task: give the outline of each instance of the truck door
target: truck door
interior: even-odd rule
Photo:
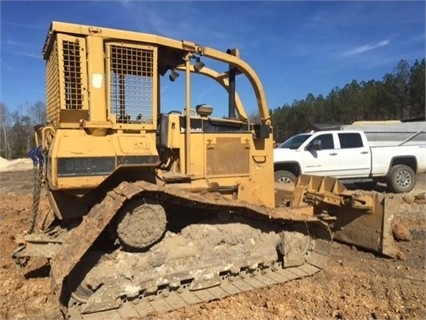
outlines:
[[[304,162],[305,173],[309,174],[325,176],[338,176],[338,171],[339,157],[338,152],[335,148],[335,144],[332,133],[325,133],[317,136],[308,144],[303,152],[303,164]]]
[[[371,151],[368,145],[364,144],[360,133],[356,132],[349,133],[343,132],[338,134],[338,138],[340,146],[339,155],[339,169],[340,167],[339,177],[343,178],[362,177],[368,177],[371,167]]]

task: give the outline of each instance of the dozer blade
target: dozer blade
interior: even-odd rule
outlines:
[[[397,247],[394,240],[392,232],[392,224],[394,217],[392,207],[388,204],[389,199],[385,197],[381,202],[374,196],[376,203],[372,212],[361,212],[357,209],[341,207],[333,213],[337,219],[331,227],[334,239],[350,244],[378,252],[386,256],[395,258],[399,258],[403,255]]]
[[[393,209],[395,206],[391,204],[392,198],[382,197],[377,193],[358,190],[349,190],[341,183],[336,179],[328,177],[301,175],[296,182],[290,199],[287,205],[294,206],[300,206],[304,204],[308,204],[314,206],[314,212],[317,216],[322,217],[326,220],[329,220],[334,239],[363,248],[377,252],[389,257],[398,258],[402,257],[403,255],[396,246],[392,233],[392,225],[394,217],[394,213]]]

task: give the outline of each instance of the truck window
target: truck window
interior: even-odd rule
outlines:
[[[312,135],[310,134],[300,134],[290,138],[278,146],[278,148],[282,148],[297,149]]]
[[[340,143],[341,148],[359,148],[363,147],[363,144],[360,133],[339,133],[338,135]]]
[[[323,134],[318,136],[311,141],[307,147],[308,149],[315,150],[321,150],[334,149],[334,145],[333,138],[332,134]]]

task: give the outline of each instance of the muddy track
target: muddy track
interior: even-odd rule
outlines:
[[[199,279],[190,277],[172,280],[179,285],[173,286],[169,283],[155,283],[155,290],[146,294],[148,288],[142,286],[134,299],[135,293],[131,297],[123,293],[114,293],[119,285],[119,271],[116,276],[111,276],[113,284],[109,290],[102,279],[97,286],[103,286],[89,300],[89,306],[77,306],[84,311],[89,312],[125,305],[127,310],[132,303],[141,301],[141,307],[136,308],[139,315],[144,315],[154,310],[169,310],[183,306],[218,299],[245,291],[312,275],[323,268],[331,253],[331,236],[328,226],[312,217],[299,216],[292,211],[284,208],[277,210],[225,199],[218,195],[201,195],[183,191],[179,188],[171,187],[164,188],[143,182],[129,183],[124,182],[108,193],[104,200],[92,208],[78,227],[70,231],[68,236],[64,238],[60,252],[51,260],[51,273],[54,294],[65,306],[70,293],[64,286],[64,279],[70,274],[77,263],[91,247],[99,234],[104,230],[115,214],[126,201],[147,195],[160,201],[198,210],[210,210],[225,211],[236,217],[243,216],[248,219],[263,221],[280,227],[283,232],[292,231],[295,224],[301,223],[302,229],[306,227],[306,237],[310,239],[309,250],[302,253],[304,261],[291,261],[286,257],[282,263],[276,257],[258,261],[248,259],[251,251],[262,251],[262,247],[249,249],[238,261],[244,261],[237,263],[231,259],[227,261],[226,255],[217,258],[209,257],[210,264],[205,264],[202,257],[195,262],[204,266],[205,270],[186,271],[184,266],[175,267],[181,275],[186,273],[190,275],[209,272],[207,279],[216,276],[221,279],[220,285],[210,288],[204,285],[201,290],[188,290]],[[173,278],[173,270],[168,273],[158,275],[158,279]],[[205,256],[217,249],[217,245],[196,255]],[[283,242],[283,246],[293,247],[292,241],[291,236]],[[262,246],[272,246],[272,251],[276,252],[276,244],[266,241]],[[119,311],[109,311],[103,316],[116,317]],[[127,286],[139,286],[136,280],[134,283],[123,285],[122,292],[126,291]],[[231,272],[224,267],[231,264],[239,270]],[[73,317],[79,318],[77,308],[71,309]],[[193,239],[194,242],[203,242],[207,239]],[[220,264],[224,265],[223,270],[216,270]],[[166,258],[168,264],[173,258]],[[119,270],[124,260],[120,260]],[[245,241],[239,241],[249,243],[250,237]],[[271,259],[275,259],[274,264],[270,263]],[[137,260],[143,260],[143,254]],[[235,281],[236,277],[245,277]],[[165,269],[164,262],[160,268]],[[62,308],[66,314],[67,309]],[[192,266],[197,269],[202,267]],[[187,279],[192,279],[190,284]],[[177,241],[175,237],[172,241]]]
[[[322,269],[309,264],[302,265],[304,266],[282,269],[264,269],[255,273],[243,274],[230,278],[224,278],[221,284],[211,288],[192,291],[185,289],[179,292],[160,291],[154,296],[128,301],[121,301],[120,308],[107,311],[89,314],[80,314],[78,310],[74,308],[69,309],[70,320],[121,319],[129,319],[133,318],[144,317],[153,312],[167,312],[192,305],[198,304],[203,302],[218,301],[229,296],[262,288],[277,284],[281,284],[293,280],[311,276]],[[328,256],[320,260],[323,262],[328,261]],[[282,268],[278,264],[276,268]],[[316,254],[322,255],[320,252]]]

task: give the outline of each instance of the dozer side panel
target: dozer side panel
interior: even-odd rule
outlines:
[[[186,152],[185,145],[185,116],[178,117],[174,115],[169,120],[175,123],[174,130],[168,124],[168,136],[163,138],[164,142],[179,149],[180,172],[187,174],[197,180],[201,179],[205,182],[193,181],[194,185],[202,183],[209,186],[219,186],[217,191],[230,198],[242,200],[253,203],[260,203],[271,208],[275,206],[272,152],[273,145],[272,140],[272,132],[264,137],[256,137],[252,124],[236,121],[203,117],[191,117],[190,156],[189,173],[185,172],[185,156]],[[179,144],[173,143],[176,139],[176,130],[179,130]],[[176,123],[179,119],[179,127]]]
[[[245,200],[250,201],[248,199],[253,196],[256,196],[259,201],[268,207],[275,207],[275,191],[273,159],[273,134],[269,127],[265,127],[264,129],[269,131],[268,137],[266,138],[257,137],[257,133],[251,142],[250,166],[251,176],[248,182],[250,193],[242,193]]]
[[[226,133],[208,133],[204,136],[206,160],[205,165],[207,179],[223,184],[233,184],[238,186],[238,199],[241,200],[254,203],[260,203],[268,207],[275,207],[274,195],[274,191],[272,160],[272,145],[269,138],[263,139],[253,139],[253,132],[248,132]]]
[[[242,176],[246,176],[250,174],[249,165],[250,145],[248,143],[250,136],[246,134],[231,135],[225,134],[208,134],[205,136],[206,166],[206,173],[207,177],[218,177],[231,175]]]
[[[49,158],[48,165],[49,175],[51,179],[49,182],[52,189],[70,190],[77,189],[91,189],[96,187],[117,169],[121,167],[150,167],[158,165],[159,158],[155,145],[155,133],[143,134],[121,134],[102,136],[95,136],[87,134],[84,130],[66,130],[62,129],[57,131],[54,143],[51,149],[51,154]]]

